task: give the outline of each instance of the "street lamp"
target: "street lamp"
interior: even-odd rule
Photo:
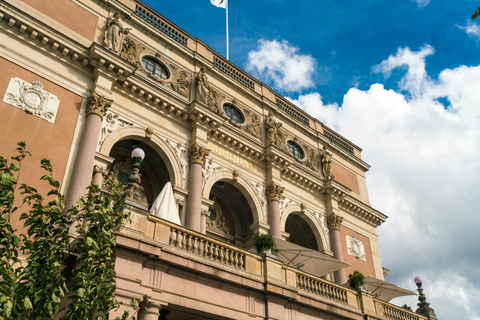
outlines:
[[[145,157],[145,152],[141,148],[137,147],[131,152],[131,157],[133,161],[131,167],[131,173],[128,179],[128,183],[125,188],[126,202],[132,205],[137,206],[143,209],[148,210],[148,202],[144,193],[143,194],[144,189],[141,185],[140,165]]]
[[[434,310],[429,306],[430,304],[426,301],[426,297],[423,291],[422,285],[423,281],[421,277],[417,276],[414,279],[414,281],[417,286],[417,290],[419,293],[419,298],[418,296],[419,301],[418,306],[416,313],[424,316],[428,319],[437,319],[437,317]]]

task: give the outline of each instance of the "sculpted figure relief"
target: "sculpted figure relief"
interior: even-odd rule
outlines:
[[[257,114],[246,111],[245,112],[250,119],[249,123],[245,126],[245,131],[253,136],[257,138],[260,138],[260,130],[259,132],[260,124],[260,120]]]
[[[104,35],[104,44],[106,48],[113,51],[117,51],[120,40],[121,34],[128,34],[131,29],[129,28],[124,28],[120,20],[120,15],[117,11],[113,16],[110,16],[107,20],[106,25],[106,29]]]
[[[318,164],[317,159],[317,158],[313,149],[307,147],[307,158],[305,162],[305,165],[311,169],[315,171],[317,171]]]
[[[201,102],[205,103],[212,111],[217,112],[219,111],[218,106],[218,101],[217,99],[218,95],[216,91],[212,89],[208,81],[208,77],[205,73],[205,69],[206,68],[202,67],[199,72],[196,79],[197,83],[197,99]]]
[[[331,166],[332,155],[331,153],[327,151],[327,146],[324,146],[320,154],[320,155],[322,159],[322,169],[324,178],[328,180],[331,180],[335,178],[332,171],[332,164]]]
[[[184,71],[180,71],[175,77],[173,81],[170,85],[173,90],[183,96],[188,97],[188,91],[189,83],[187,73]]]
[[[140,45],[131,39],[127,37],[123,40],[121,52],[120,54],[121,58],[122,58],[135,65],[135,66],[139,66],[141,64],[138,60],[138,55],[144,48]]]
[[[267,139],[269,144],[273,144],[280,147],[284,146],[285,134],[279,130],[282,126],[282,123],[278,123],[274,120],[272,112],[269,112],[269,113],[265,121],[265,124],[267,132]]]

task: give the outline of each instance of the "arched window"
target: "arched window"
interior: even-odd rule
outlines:
[[[300,160],[304,158],[304,153],[302,149],[299,145],[292,141],[288,141],[287,144],[288,149],[295,158],[300,159]]]
[[[151,73],[155,76],[161,79],[167,79],[169,75],[165,67],[159,62],[151,57],[142,57],[142,62],[145,68]]]
[[[239,110],[233,106],[228,104],[223,105],[223,109],[226,115],[234,122],[240,124],[244,122],[244,120],[243,116]]]

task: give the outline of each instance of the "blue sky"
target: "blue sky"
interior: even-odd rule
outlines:
[[[424,280],[425,292],[439,319],[480,320],[479,251],[480,197],[480,18],[472,22],[469,18],[480,4],[480,0],[399,0],[391,1],[369,0],[360,1],[306,0],[302,1],[280,0],[229,0],[230,40],[230,60],[264,82],[308,112],[363,148],[362,158],[373,167],[366,175],[372,206],[390,216],[378,230],[383,265],[392,270],[386,280],[414,290],[413,278],[419,274]],[[225,11],[211,5],[209,0],[184,0],[180,1],[145,1],[149,6],[221,54],[225,55]],[[407,303],[416,309],[416,297],[392,301],[398,304]]]

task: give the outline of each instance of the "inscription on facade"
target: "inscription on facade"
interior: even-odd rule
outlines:
[[[231,161],[241,166],[250,171],[254,172],[254,167],[252,163],[248,161],[229,151],[217,146],[214,147],[214,152]]]

